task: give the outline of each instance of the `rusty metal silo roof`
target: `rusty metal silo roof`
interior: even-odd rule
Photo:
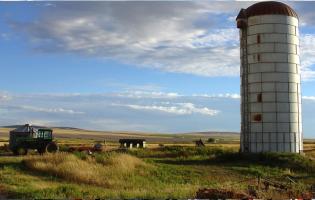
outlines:
[[[237,17],[237,19],[243,18],[247,18],[252,16],[265,15],[282,15],[291,16],[297,18],[298,18],[298,15],[297,14],[292,8],[285,4],[280,2],[272,1],[264,1],[266,2],[261,2],[254,4],[246,9],[242,9]]]

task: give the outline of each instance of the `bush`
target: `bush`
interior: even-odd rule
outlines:
[[[210,138],[206,141],[209,143],[215,143],[216,141],[216,139],[214,138]]]
[[[59,151],[66,152],[68,152],[70,147],[67,145],[59,145]]]
[[[10,150],[9,151],[9,146],[6,144],[2,145],[4,146],[0,146],[0,152],[9,152]]]
[[[73,154],[74,155],[80,159],[83,160],[87,160],[89,156],[86,152],[82,151],[83,152],[78,151],[74,151]]]

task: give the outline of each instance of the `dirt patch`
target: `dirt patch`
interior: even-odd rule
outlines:
[[[225,199],[229,198],[236,199],[253,198],[248,195],[243,193],[239,193],[232,191],[220,189],[213,189],[206,188],[202,189],[199,189],[196,194],[196,198],[199,199]]]
[[[0,185],[0,199],[5,199],[3,200],[7,199],[7,193],[2,185]]]

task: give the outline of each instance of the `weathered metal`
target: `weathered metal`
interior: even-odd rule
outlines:
[[[246,15],[247,19],[248,17],[264,15],[282,15],[289,16],[293,17],[298,18],[298,16],[297,14],[292,8],[285,4],[280,2],[272,1],[266,1],[258,3],[257,3],[251,6],[246,9]]]
[[[69,147],[68,152],[74,152],[76,151],[81,152],[85,152],[89,154],[93,154],[95,152],[102,152],[103,150],[103,145],[99,143],[95,144],[93,147],[87,146],[73,146]]]
[[[300,70],[299,47],[298,18],[296,12],[288,6],[279,2],[260,2],[251,6],[246,9],[242,9],[237,17],[237,26],[240,30],[241,74],[241,152],[288,152],[303,153],[303,147],[301,105]]]

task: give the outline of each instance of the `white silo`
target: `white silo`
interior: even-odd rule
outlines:
[[[237,17],[237,26],[240,30],[241,85],[241,152],[292,152],[299,153],[303,151],[301,107],[300,70],[298,27],[298,17],[295,11],[287,5],[279,2],[260,2],[251,6],[246,9],[242,9]]]

